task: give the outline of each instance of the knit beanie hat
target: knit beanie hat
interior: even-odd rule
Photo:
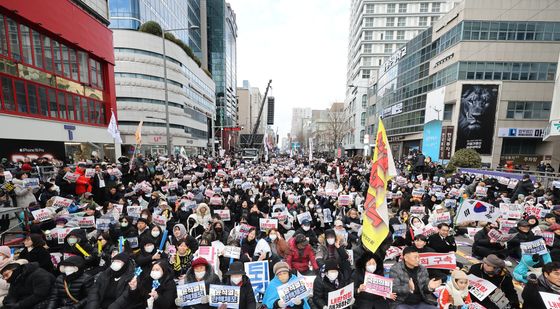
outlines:
[[[273,271],[275,275],[279,275],[277,274],[283,271],[289,272],[290,270],[289,265],[285,262],[279,262],[275,264],[273,268]]]

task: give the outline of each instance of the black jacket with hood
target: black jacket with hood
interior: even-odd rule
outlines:
[[[49,296],[55,279],[54,275],[39,267],[38,263],[28,263],[20,266],[14,270],[10,279],[10,285],[7,296],[4,298],[3,303],[5,308],[16,309],[34,309],[45,308]]]
[[[212,265],[206,265],[206,272],[203,278],[205,285],[206,291],[210,290],[209,289],[210,284],[214,284],[218,285],[222,283],[221,282],[219,278],[214,272],[211,266]],[[187,271],[185,281],[186,283],[190,283],[197,282],[196,278],[195,277],[194,270],[192,267]],[[199,305],[194,305],[189,308],[196,309],[208,309],[210,308],[209,304],[197,304]]]

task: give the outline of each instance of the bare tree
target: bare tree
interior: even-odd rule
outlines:
[[[342,142],[345,135],[349,133],[351,129],[349,125],[346,112],[342,109],[336,109],[330,108],[327,115],[328,119],[325,132],[325,137],[328,142],[329,148],[334,149],[342,145]]]

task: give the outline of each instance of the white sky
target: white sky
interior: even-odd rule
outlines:
[[[280,139],[290,132],[292,107],[309,107],[313,109],[325,109],[333,102],[343,102],[346,88],[346,71],[350,0],[228,0],[236,14],[238,28],[237,49],[237,76],[238,86],[242,86],[243,80],[249,80],[252,87],[259,87],[263,94],[268,80],[272,78],[272,94],[275,98],[275,120],[274,129],[279,128]]]

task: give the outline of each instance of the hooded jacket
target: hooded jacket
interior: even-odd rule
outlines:
[[[291,253],[286,257],[286,261],[291,269],[297,270],[302,273],[309,271],[309,263],[311,262],[313,269],[315,270],[319,269],[313,250],[309,244],[302,250],[298,249],[295,243],[295,237],[290,239],[289,244],[291,251]]]
[[[198,224],[203,226],[205,230],[206,229],[207,229],[211,221],[211,216],[210,209],[207,204],[203,203],[200,203],[197,208],[196,211],[196,219]],[[206,211],[203,216],[201,210],[201,209],[206,209]]]
[[[534,261],[532,255],[528,254],[524,254],[521,259],[519,264],[514,268],[513,274],[513,278],[518,281],[523,283],[527,283],[527,275],[531,268],[539,268],[548,263],[552,261],[550,253],[546,252],[548,253],[539,256],[539,260],[542,256],[542,263],[540,267],[536,265],[541,261]]]
[[[556,292],[553,288],[553,286],[542,274],[536,282],[529,282],[524,288],[521,295],[523,300],[524,300],[522,309],[545,309],[547,308],[542,299],[540,292],[544,292],[558,295],[560,292],[558,292],[558,287],[556,287]]]
[[[84,273],[82,269],[76,273],[69,276],[63,275],[59,275],[56,279],[52,292],[49,299],[48,309],[55,309],[68,306],[77,309],[84,308],[87,301],[87,298],[89,291],[94,285],[94,278]],[[65,285],[67,286],[69,294],[78,301],[77,303],[68,296]]]
[[[99,261],[97,253],[86,239],[85,231],[81,229],[74,229],[65,237],[64,244],[61,249],[61,253],[63,253],[62,259],[64,259],[64,254],[71,255],[76,255],[82,257],[86,261],[84,269],[97,266]],[[68,238],[71,236],[75,236],[78,238],[78,242],[72,246],[68,244]],[[85,256],[76,246],[78,243],[80,246],[89,256]]]
[[[11,279],[8,295],[4,299],[3,304],[9,308],[14,309],[32,309],[42,307],[38,304],[47,303],[55,277],[42,268],[41,269],[37,263],[29,263],[18,267],[11,276],[17,276]]]
[[[87,300],[86,309],[100,309],[111,280],[115,280],[114,276],[114,272],[110,267],[100,274],[89,294]],[[120,277],[116,284],[116,295],[119,295],[109,307],[109,309],[129,309],[130,307],[127,303],[126,298],[127,294],[125,294],[129,289],[129,281],[134,277],[134,264],[130,261],[122,267],[126,267],[125,271]]]
[[[275,276],[270,282],[263,297],[262,304],[266,305],[267,308],[274,309],[281,308],[277,305],[279,300],[278,287],[284,284]],[[307,299],[304,299],[300,308],[309,309],[311,308],[309,304]],[[291,275],[291,276],[288,282],[292,282],[298,280],[298,279],[295,275]],[[294,306],[290,308],[295,308]]]
[[[316,276],[315,280],[313,284],[313,296],[312,300],[315,306],[322,308],[328,305],[328,294],[344,287],[348,284],[341,271],[339,271],[338,278],[333,282],[326,276],[326,272],[321,273],[320,275]]]
[[[202,280],[206,283],[205,284],[206,291],[210,290],[209,289],[210,284],[217,284],[217,285],[221,284],[221,282],[219,278],[214,272],[211,266],[206,264],[205,269],[206,267],[206,272]],[[185,281],[187,283],[191,283],[196,282],[198,281],[195,276],[194,270],[192,267],[187,271]],[[207,304],[197,304],[199,305],[194,305],[190,307],[193,309],[208,309],[211,307]]]
[[[243,275],[242,280],[239,286],[240,286],[240,293],[239,308],[250,309],[256,309],[256,301],[254,291],[251,283],[249,278],[245,275]],[[237,286],[233,284],[229,277],[225,280],[225,284],[232,286]]]

